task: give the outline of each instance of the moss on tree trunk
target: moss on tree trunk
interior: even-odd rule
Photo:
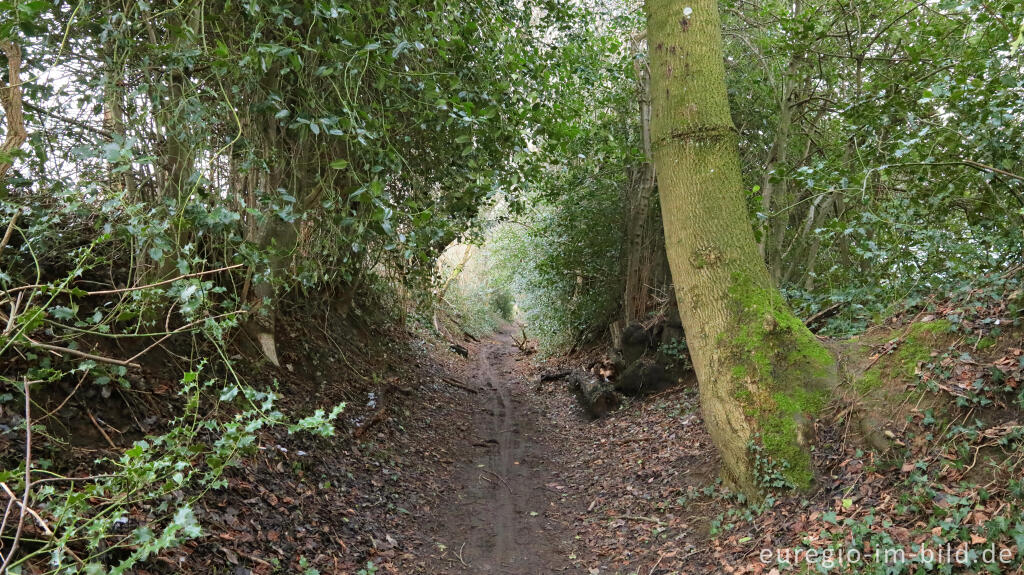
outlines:
[[[702,410],[710,433],[723,458],[725,479],[749,494],[758,493],[758,470],[776,469],[785,481],[797,487],[808,487],[814,478],[810,459],[811,419],[821,410],[836,376],[834,359],[785,304],[772,281],[759,251],[747,212],[740,169],[736,131],[731,120],[727,98],[719,15],[716,0],[647,0],[648,34],[652,81],[652,137],[669,261],[687,340],[699,381]]]

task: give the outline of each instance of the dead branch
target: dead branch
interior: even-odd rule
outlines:
[[[243,266],[243,264],[236,264],[231,266],[187,274],[182,275],[155,283],[125,288],[84,292],[84,296],[91,296],[106,295],[136,291],[158,287],[172,283],[180,280],[209,275],[238,268]],[[27,290],[43,288],[48,288],[61,291],[68,291],[68,288],[59,288],[45,284],[33,284],[29,285],[19,286],[5,291],[9,294]]]
[[[452,386],[466,391],[475,394],[479,393],[479,390],[464,383],[459,380],[449,377],[443,377],[442,381]]]
[[[213,320],[228,316],[246,313],[245,311],[233,311],[202,319],[193,321],[165,334],[159,339],[127,360],[121,360],[84,352],[74,349],[39,342],[25,337],[28,344],[34,347],[51,351],[55,353],[71,355],[103,363],[135,368],[141,367],[137,360],[170,337],[193,327],[208,320]]]
[[[500,480],[503,485],[507,488],[510,494],[512,494],[513,490],[505,479],[500,475],[494,472],[487,469],[482,469],[483,472],[488,473]]]
[[[20,211],[15,211],[6,229],[6,231],[2,239],[0,239],[0,254],[2,251],[7,245],[12,235],[18,218],[20,214]]]
[[[11,309],[10,314],[6,319],[6,325],[3,331],[4,336],[5,335],[12,332],[15,326],[15,318],[16,318],[22,302],[22,298],[23,294],[18,294],[17,298],[11,301]]]
[[[120,360],[92,354],[69,348],[51,345],[43,343],[30,339],[26,336],[26,340],[31,346],[61,354],[71,355],[99,362],[128,367],[139,368],[141,366],[131,360]]]
[[[560,369],[562,370],[549,371],[544,373],[540,375],[538,381],[543,382],[559,380],[568,376],[573,372],[569,369]]]
[[[90,409],[86,406],[86,412],[95,427],[106,441],[111,448],[116,450],[117,447],[110,437],[102,427]]]
[[[813,331],[815,331],[819,324],[839,313],[843,306],[845,306],[845,302],[838,302],[819,311],[811,316],[804,322],[807,327]]]
[[[137,359],[144,355],[170,337],[176,334],[195,326],[208,320],[213,320],[232,315],[239,315],[247,313],[244,309],[220,314],[207,318],[193,321],[178,328],[171,332],[166,334],[155,342],[127,360],[128,364],[136,367],[139,365],[134,363]]]
[[[525,353],[530,351],[528,347],[528,338],[525,330],[525,326],[520,325],[522,335],[522,339],[521,341],[516,338],[515,335],[510,335],[513,341],[521,351]]]
[[[354,438],[359,438],[367,432],[372,427],[387,418],[386,417],[388,406],[381,397],[381,407],[362,425],[356,428],[353,434]]]
[[[43,530],[46,535],[52,536],[53,533],[46,523],[37,512],[30,508],[25,508],[26,512],[34,518],[38,524]],[[21,505],[16,496],[6,483],[0,482],[0,486],[12,501]]]
[[[115,294],[153,288],[169,284],[180,280],[214,274],[242,267],[243,263],[216,269],[180,275],[170,279],[146,285],[125,288],[87,292],[87,295],[91,296]]]

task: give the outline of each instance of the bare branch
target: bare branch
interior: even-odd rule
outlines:
[[[19,211],[15,211],[8,225],[5,233],[2,239],[0,239],[0,254],[2,254],[3,249],[6,247],[11,237],[20,213]]]
[[[96,355],[69,348],[51,345],[35,341],[26,337],[25,339],[31,346],[55,352],[55,353],[71,355],[99,362],[129,367],[139,368],[140,365],[131,361],[127,361]]]
[[[91,291],[83,293],[86,296],[108,295],[112,294],[129,292],[163,286],[180,280],[209,275],[238,268],[243,266],[243,264],[236,264],[231,266],[187,274],[182,275],[155,283],[132,287],[107,290]],[[19,286],[6,291],[9,294],[32,289],[47,288],[62,291],[70,291],[70,288],[61,288],[44,284],[32,284],[30,285]]]
[[[24,521],[28,506],[32,483],[31,478],[31,405],[29,383],[26,378],[23,385],[25,402],[25,427],[26,431],[25,450],[25,462],[24,493],[22,498],[19,519],[13,540],[8,554],[0,565],[0,573],[6,573],[8,566],[15,555],[24,525]]]

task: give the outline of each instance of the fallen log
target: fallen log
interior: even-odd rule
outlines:
[[[543,391],[544,383],[549,381],[553,381],[565,378],[571,374],[573,370],[557,370],[555,371],[548,371],[541,374],[537,377],[534,389],[537,393]]]
[[[617,376],[613,385],[616,390],[628,396],[637,396],[662,391],[672,386],[676,382],[665,367],[652,359],[646,358],[641,358],[630,365]]]
[[[846,302],[838,302],[814,314],[805,320],[805,325],[813,332],[815,332],[823,326],[824,321],[838,314],[844,306]]]
[[[612,386],[605,382],[584,372],[574,372],[570,378],[570,385],[574,391],[581,406],[593,418],[599,418],[616,409],[620,406],[620,401]]]

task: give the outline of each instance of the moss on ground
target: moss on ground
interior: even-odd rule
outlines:
[[[857,391],[862,394],[866,394],[882,387],[883,381],[881,371],[881,369],[876,366],[865,372],[861,378],[854,382],[854,386]]]
[[[949,320],[941,319],[936,321],[911,324],[903,340],[892,354],[882,358],[862,375],[854,384],[854,388],[862,395],[882,388],[885,381],[911,382],[916,376],[917,366],[930,358],[932,353],[953,327]]]

